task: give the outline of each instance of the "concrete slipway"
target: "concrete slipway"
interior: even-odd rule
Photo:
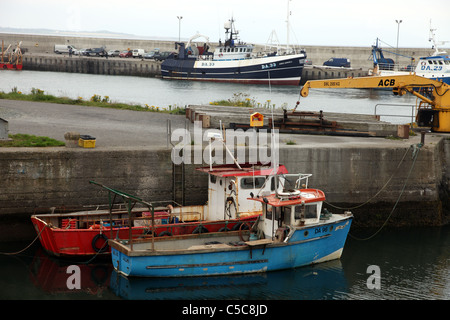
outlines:
[[[0,240],[30,239],[35,236],[28,218],[32,213],[60,205],[89,205],[107,202],[106,193],[87,182],[93,180],[152,201],[170,199],[174,196],[172,173],[171,148],[167,147],[167,118],[171,121],[172,130],[185,128],[187,123],[186,116],[78,106],[5,100],[0,100],[0,117],[8,120],[10,133],[24,133],[47,136],[64,141],[64,133],[74,131],[96,137],[96,147],[92,149],[63,147],[55,148],[0,148]],[[280,134],[280,161],[293,173],[313,173],[309,186],[324,190],[327,197],[327,207],[332,211],[339,211],[334,206],[349,208],[370,201],[365,205],[352,211],[355,215],[354,226],[379,226],[384,223],[398,200],[398,204],[387,225],[392,226],[436,226],[448,223],[450,215],[449,203],[450,185],[450,135],[429,133],[426,137],[424,146],[419,149],[420,135],[396,140],[377,137],[363,137]],[[185,165],[185,187],[182,191],[186,203],[203,203],[207,197],[207,178],[193,169],[198,165]]]

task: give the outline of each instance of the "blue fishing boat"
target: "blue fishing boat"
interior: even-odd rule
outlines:
[[[234,27],[234,20],[232,19],[225,23],[226,39],[224,43],[220,42],[213,52],[209,51],[210,47],[209,38],[199,34],[191,38],[186,44],[177,41],[178,53],[170,55],[161,65],[161,75],[163,79],[188,80],[220,82],[227,82],[249,84],[294,85],[299,85],[306,57],[304,50],[295,51],[291,46],[282,51],[262,52],[256,53],[253,45],[241,42],[237,37],[238,33]],[[202,45],[195,45],[193,41],[200,37],[206,38]]]
[[[262,204],[263,212],[251,228],[202,234],[192,234],[161,238],[119,240],[109,240],[113,266],[117,272],[125,276],[136,277],[182,277],[258,273],[299,267],[337,259],[341,257],[353,217],[352,213],[334,214],[322,209],[322,204],[326,197],[322,190],[307,188],[307,180],[310,175],[298,175],[294,188],[270,194],[262,193],[256,197],[253,193],[248,200]],[[152,203],[145,203],[153,213]]]

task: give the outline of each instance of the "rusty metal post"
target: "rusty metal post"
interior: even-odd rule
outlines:
[[[425,143],[425,138],[426,132],[427,131],[423,130],[421,132],[421,144],[424,145]]]

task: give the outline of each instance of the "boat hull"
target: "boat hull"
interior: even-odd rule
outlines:
[[[207,60],[185,59],[166,59],[161,66],[161,74],[163,79],[187,80],[200,81],[225,82],[249,84],[293,85],[299,85],[301,79],[305,58],[305,54],[298,54],[296,55],[278,56],[228,61],[224,60]]]
[[[145,277],[179,277],[223,275],[257,273],[294,268],[332,260],[340,259],[353,217],[347,216],[336,221],[315,226],[298,228],[287,243],[283,242],[271,242],[261,243],[249,241],[242,245],[232,246],[223,244],[209,245],[205,247],[193,250],[189,248],[173,253],[169,250],[159,250],[151,251],[148,246],[146,250],[127,251],[125,246],[115,241],[109,241],[112,248],[112,262],[116,271],[126,276]],[[209,237],[204,240],[211,240],[215,238]]]
[[[11,70],[22,70],[23,66],[22,64],[3,63],[0,63],[0,69]]]
[[[57,228],[53,227],[38,216],[32,216],[31,220],[38,235],[42,246],[48,254],[55,256],[63,257],[103,255],[109,255],[111,250],[107,242],[111,235],[117,239],[128,239],[130,234],[128,227],[113,227],[111,233],[111,228],[107,227],[101,229],[97,228],[93,229],[89,228],[85,229]],[[185,223],[179,223],[163,224],[155,226],[155,234],[157,237],[190,234],[198,232],[200,227],[202,232],[217,232],[223,228],[233,229],[243,223],[253,224],[258,215],[254,215],[243,218],[224,221],[201,221]],[[149,226],[138,226],[132,228],[132,238],[146,237],[150,237]]]

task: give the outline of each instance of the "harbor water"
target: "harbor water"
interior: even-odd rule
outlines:
[[[257,106],[265,107],[273,105],[277,108],[293,109],[300,100],[297,111],[316,111],[383,115],[380,120],[401,124],[411,122],[412,106],[416,104],[416,98],[411,95],[395,96],[388,90],[330,89],[313,89],[307,98],[300,98],[300,88],[295,86],[278,86],[233,84],[162,80],[163,79],[124,76],[115,76],[69,73],[26,71],[17,72],[13,71],[2,71],[0,79],[0,91],[7,92],[15,90],[30,94],[33,88],[42,90],[48,94],[76,99],[80,97],[87,101],[94,95],[108,97],[109,101],[135,104],[162,109],[168,109],[174,107],[184,107],[188,105],[210,104],[212,102],[237,98],[243,101],[248,98]]]
[[[259,300],[263,301],[284,300],[380,300],[388,299],[413,300],[450,300],[450,226],[433,228],[384,229],[370,240],[358,240],[374,234],[376,230],[351,230],[342,258],[338,260],[313,266],[264,274],[239,276],[178,279],[127,279],[115,273],[109,259],[96,259],[88,263],[87,258],[67,260],[50,257],[43,251],[38,241],[22,252],[30,243],[0,243],[0,299],[35,299],[134,300],[138,299],[159,300],[175,299],[180,300]],[[87,101],[94,95],[107,96],[110,101],[145,105],[166,109],[176,106],[182,107],[192,104],[208,104],[214,101],[230,99],[236,96],[253,100],[261,105],[270,105],[292,109],[299,99],[299,87],[287,87],[172,81],[150,78],[28,71],[1,71],[0,82],[0,91],[7,92],[14,90],[29,94],[34,87],[54,96],[81,97]],[[389,114],[380,120],[396,123],[408,123],[411,119],[411,108],[396,105],[414,105],[416,100],[413,96],[394,97],[390,91],[366,90],[330,90],[311,90],[309,98],[302,98],[297,110],[351,113],[375,114],[375,105],[377,114]],[[78,267],[81,283],[79,288],[71,286],[70,278],[73,265]]]
[[[370,240],[357,240],[373,234],[374,230],[351,230],[341,259],[308,267],[260,274],[236,276],[180,278],[175,279],[165,278],[126,278],[115,273],[110,260],[97,258],[88,264],[88,257],[72,260],[57,259],[49,256],[43,251],[38,242],[22,253],[13,255],[0,255],[0,299],[36,299],[131,300],[238,300],[242,301],[249,300],[271,301],[282,300],[450,300],[450,226],[436,228],[385,229]],[[0,252],[14,252],[23,249],[28,243],[1,243]],[[70,284],[72,273],[68,267],[79,266],[81,288],[72,288]]]

